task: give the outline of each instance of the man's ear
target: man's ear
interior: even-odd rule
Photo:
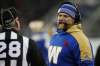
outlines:
[[[19,31],[20,31],[20,24],[19,17],[17,17],[15,18],[16,26],[16,30]]]

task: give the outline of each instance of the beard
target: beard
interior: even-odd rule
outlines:
[[[57,31],[63,31],[63,32],[67,31],[68,27],[67,29],[67,24],[65,20],[58,20],[57,23]]]

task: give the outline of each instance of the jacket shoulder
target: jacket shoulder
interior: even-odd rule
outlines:
[[[89,41],[89,40],[82,31],[78,32],[72,33],[70,34],[75,38],[78,43],[80,50],[80,54],[82,55],[80,55],[82,60],[91,60],[93,56],[92,57],[92,53],[93,55],[91,45]]]

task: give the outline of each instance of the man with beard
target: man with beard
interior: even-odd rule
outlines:
[[[94,60],[92,50],[91,45],[88,39],[83,32],[81,27],[80,20],[80,15],[78,10],[76,6],[73,4],[69,2],[65,3],[63,3],[58,10],[57,15],[57,31],[58,33],[52,36],[50,43],[49,49],[48,49],[49,65],[52,66],[94,66]]]

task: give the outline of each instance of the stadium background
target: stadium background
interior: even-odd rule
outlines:
[[[65,1],[70,1],[75,2],[75,0],[0,0],[0,8],[7,8],[11,6],[13,6],[17,8],[19,12],[22,16],[22,24],[25,24],[22,26],[21,33],[24,35],[33,39],[37,41],[38,40],[42,38],[43,38],[47,41],[46,42],[47,47],[49,43],[48,44],[51,35],[55,33],[56,31],[55,27],[56,17],[57,7],[58,9],[59,4]],[[94,54],[95,56],[97,48],[100,44],[100,28],[99,30],[100,26],[100,0],[80,0],[80,11],[82,15],[81,14],[82,18],[82,22],[84,31],[89,38],[92,43]]]

